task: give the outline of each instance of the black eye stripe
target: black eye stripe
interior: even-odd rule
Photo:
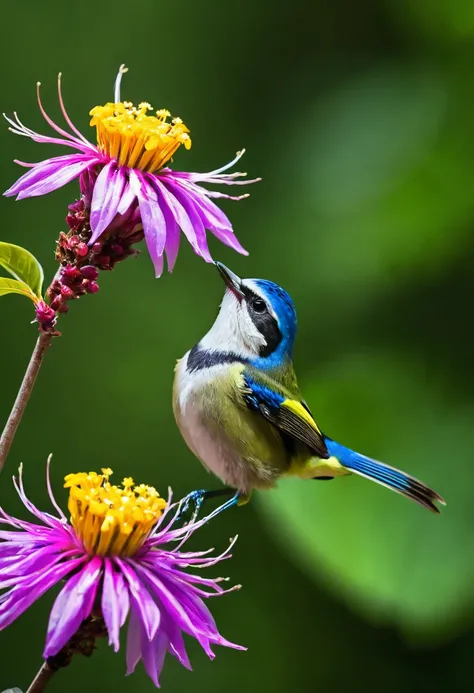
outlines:
[[[263,313],[268,309],[264,300],[259,298],[256,298],[252,300],[251,305],[254,311],[258,313]]]
[[[268,312],[264,314],[255,313],[251,316],[255,325],[265,339],[267,345],[260,347],[260,356],[266,357],[273,353],[281,342],[282,336],[276,320]]]
[[[249,288],[245,286],[241,286],[242,293],[243,293],[246,301],[249,306],[255,301],[264,303],[268,311],[269,307],[267,301],[258,294],[253,291]]]
[[[282,336],[276,320],[269,311],[267,302],[260,296],[247,287],[241,286],[242,290],[244,294],[249,314],[254,324],[265,339],[266,343],[260,350],[260,356],[266,357],[273,353],[281,342]],[[256,300],[261,301],[266,304],[266,310],[259,312],[252,309],[252,302]]]

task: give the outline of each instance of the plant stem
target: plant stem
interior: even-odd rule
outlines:
[[[42,332],[39,336],[34,349],[13,407],[0,439],[0,473],[3,468],[16,432],[19,425],[28,402],[44,357],[54,335],[52,333]]]
[[[47,685],[57,669],[52,667],[46,660],[42,665],[40,669],[32,682],[28,688],[26,693],[42,693],[45,689]]]

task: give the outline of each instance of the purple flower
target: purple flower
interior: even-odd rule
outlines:
[[[18,481],[14,479],[15,487],[24,505],[39,521],[32,523],[13,518],[0,508],[0,524],[12,529],[0,530],[0,606],[0,630],[9,625],[49,589],[61,582],[65,582],[53,606],[50,616],[44,653],[45,658],[56,655],[77,632],[83,622],[93,614],[102,619],[115,652],[119,650],[119,632],[128,617],[127,674],[131,674],[141,659],[150,678],[159,687],[159,677],[167,651],[184,666],[191,669],[182,634],[194,636],[211,660],[214,656],[212,645],[245,649],[226,640],[219,633],[213,617],[202,599],[228,592],[220,584],[224,578],[211,579],[184,571],[189,568],[195,569],[212,566],[229,557],[233,540],[225,553],[211,558],[208,552],[184,552],[182,548],[189,536],[218,512],[184,527],[173,527],[180,506],[163,500],[152,486],[135,485],[132,479],[124,479],[122,486],[112,485],[109,480],[111,469],[103,469],[102,474],[90,473],[69,474],[65,479],[65,487],[69,489],[68,507],[71,518],[69,522],[55,500],[50,487],[48,461],[47,488],[57,515],[39,511],[27,497],[23,487],[21,468]]]
[[[88,141],[73,124],[64,106],[59,75],[58,84],[59,103],[69,131],[54,123],[44,110],[38,88],[37,93],[39,107],[44,118],[59,136],[43,136],[24,126],[15,112],[13,119],[7,118],[11,131],[40,143],[58,144],[74,149],[74,153],[51,158],[34,164],[15,162],[31,169],[3,194],[19,199],[47,194],[78,177],[84,198],[90,206],[91,245],[103,234],[122,225],[141,224],[157,278],[162,272],[165,252],[169,272],[173,269],[179,248],[181,228],[196,253],[208,262],[212,262],[206,239],[206,230],[239,253],[248,254],[235,237],[230,220],[209,198],[241,199],[249,195],[233,196],[203,188],[200,183],[235,185],[245,185],[259,180],[238,181],[245,173],[224,173],[241,158],[245,150],[238,152],[234,160],[221,168],[204,174],[179,172],[165,166],[180,146],[191,148],[190,132],[179,117],[168,122],[169,112],[162,109],[149,116],[152,107],[147,103],[140,103],[136,108],[131,102],[121,102],[120,91],[121,78],[128,69],[122,64],[115,82],[114,102],[92,108],[91,126],[96,128],[97,146]]]

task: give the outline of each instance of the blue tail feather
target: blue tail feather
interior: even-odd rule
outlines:
[[[358,453],[326,437],[325,442],[330,455],[336,457],[343,466],[352,472],[374,481],[411,499],[434,512],[440,513],[434,502],[435,501],[445,504],[444,499],[422,482],[400,470]]]

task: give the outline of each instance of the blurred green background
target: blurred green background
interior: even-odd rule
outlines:
[[[66,103],[73,120],[87,134],[90,108],[111,99],[113,81],[120,62],[129,65],[122,92],[125,98],[168,108],[192,129],[193,149],[177,154],[174,167],[202,172],[222,165],[245,145],[244,171],[264,177],[245,202],[223,204],[251,257],[243,258],[212,242],[213,254],[244,276],[263,276],[282,284],[295,298],[300,324],[295,360],[303,391],[324,430],[340,441],[421,477],[449,501],[441,518],[366,481],[348,477],[329,484],[282,483],[277,491],[256,495],[251,505],[223,515],[201,533],[200,545],[223,547],[237,531],[241,537],[225,570],[244,590],[211,603],[223,635],[248,646],[248,653],[220,650],[214,663],[190,643],[194,673],[186,672],[170,657],[162,676],[162,688],[171,693],[186,690],[207,693],[345,691],[363,686],[366,692],[473,690],[474,612],[474,465],[473,277],[474,241],[474,9],[467,0],[419,2],[404,0],[325,1],[183,0],[179,5],[149,0],[68,4],[47,0],[3,7],[1,110],[17,110],[27,126],[46,131],[35,102],[35,82],[41,79],[46,108],[57,117],[56,74],[62,70]],[[0,483],[0,503],[13,512],[20,511],[9,477],[23,461],[27,488],[36,503],[45,506],[44,472],[46,456],[53,451],[53,482],[59,498],[66,503],[60,480],[68,472],[112,466],[116,473],[183,494],[195,487],[219,487],[187,450],[175,426],[170,403],[174,363],[209,329],[224,290],[217,274],[184,244],[174,273],[156,281],[146,253],[101,277],[101,293],[74,303],[47,358]],[[76,183],[49,196],[25,201],[1,200],[2,239],[26,246],[41,260],[48,278],[55,272],[54,248],[68,205],[78,196]],[[0,635],[0,688],[28,685],[40,663],[48,611],[55,594],[49,595]],[[7,417],[36,337],[29,303],[16,295],[1,300],[1,422]],[[121,693],[153,690],[142,669],[126,679],[124,659],[102,643],[91,660],[78,660],[53,680],[50,691],[109,688]],[[5,125],[0,133],[2,191],[22,172],[11,159],[38,160],[63,152],[9,134]]]

